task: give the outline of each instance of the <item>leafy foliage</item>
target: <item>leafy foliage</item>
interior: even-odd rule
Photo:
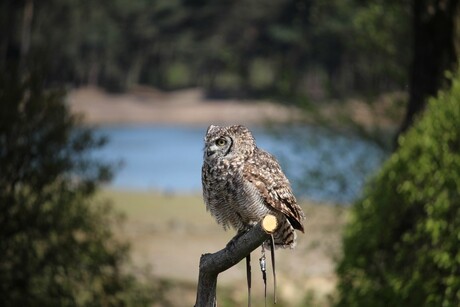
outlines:
[[[127,259],[127,245],[119,242],[112,235],[111,226],[119,219],[107,205],[94,203],[92,196],[100,183],[110,178],[111,168],[90,158],[89,151],[103,145],[104,140],[94,138],[89,130],[77,127],[77,118],[70,114],[63,100],[63,93],[53,90],[44,90],[43,79],[39,73],[21,74],[12,65],[0,75],[0,248],[0,298],[3,306],[75,306],[146,305],[153,300],[147,289],[137,283],[134,277],[121,271]]]
[[[385,164],[379,175],[369,184],[363,198],[354,205],[351,219],[344,237],[344,255],[338,267],[340,299],[337,306],[458,306],[460,302],[460,125],[460,78],[458,74],[452,81],[451,90],[440,92],[437,98],[432,98],[424,115],[407,133],[399,138],[400,147]]]

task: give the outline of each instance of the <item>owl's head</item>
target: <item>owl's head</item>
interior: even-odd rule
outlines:
[[[217,159],[224,158],[230,159],[235,158],[240,158],[244,159],[252,154],[256,146],[254,138],[249,130],[245,127],[240,125],[236,125],[223,127],[212,125],[208,128],[205,138],[204,160],[209,162]]]

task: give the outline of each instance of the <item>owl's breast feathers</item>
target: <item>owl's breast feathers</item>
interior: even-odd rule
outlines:
[[[202,168],[202,178],[203,194],[206,207],[216,219],[218,223],[222,225],[226,230],[230,226],[238,230],[243,229],[246,225],[249,218],[244,207],[239,204],[247,203],[248,199],[241,200],[246,196],[244,189],[242,182],[243,159],[219,159],[216,164],[211,165],[205,162]]]
[[[304,213],[297,203],[292,191],[288,180],[282,171],[280,166],[275,158],[268,153],[258,148],[256,148],[252,159],[248,159],[245,164],[243,174],[244,178],[253,184],[261,194],[266,205],[284,214],[294,228],[303,232],[305,231],[302,222],[305,218]]]

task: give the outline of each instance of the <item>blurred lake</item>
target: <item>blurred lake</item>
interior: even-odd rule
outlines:
[[[359,196],[364,181],[380,164],[385,155],[381,149],[358,138],[341,136],[314,127],[297,125],[266,128],[259,127],[251,129],[259,147],[275,155],[292,184],[296,196],[322,202],[349,203]],[[164,126],[150,125],[131,125],[127,126],[106,126],[95,128],[96,134],[108,137],[109,141],[107,145],[95,153],[96,157],[109,162],[122,163],[122,167],[117,171],[111,186],[115,188],[142,190],[156,190],[169,193],[201,192],[201,173],[203,140],[207,127]]]

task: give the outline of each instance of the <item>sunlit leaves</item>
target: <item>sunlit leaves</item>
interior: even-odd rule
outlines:
[[[452,81],[452,89],[439,93],[437,98],[431,99],[425,113],[408,133],[399,138],[400,147],[387,161],[379,174],[368,187],[362,199],[356,203],[353,209],[353,216],[347,228],[344,239],[344,256],[338,267],[340,298],[338,306],[383,306],[387,305],[404,306],[459,306],[460,299],[460,152],[456,146],[460,140],[460,79],[458,74]]]

